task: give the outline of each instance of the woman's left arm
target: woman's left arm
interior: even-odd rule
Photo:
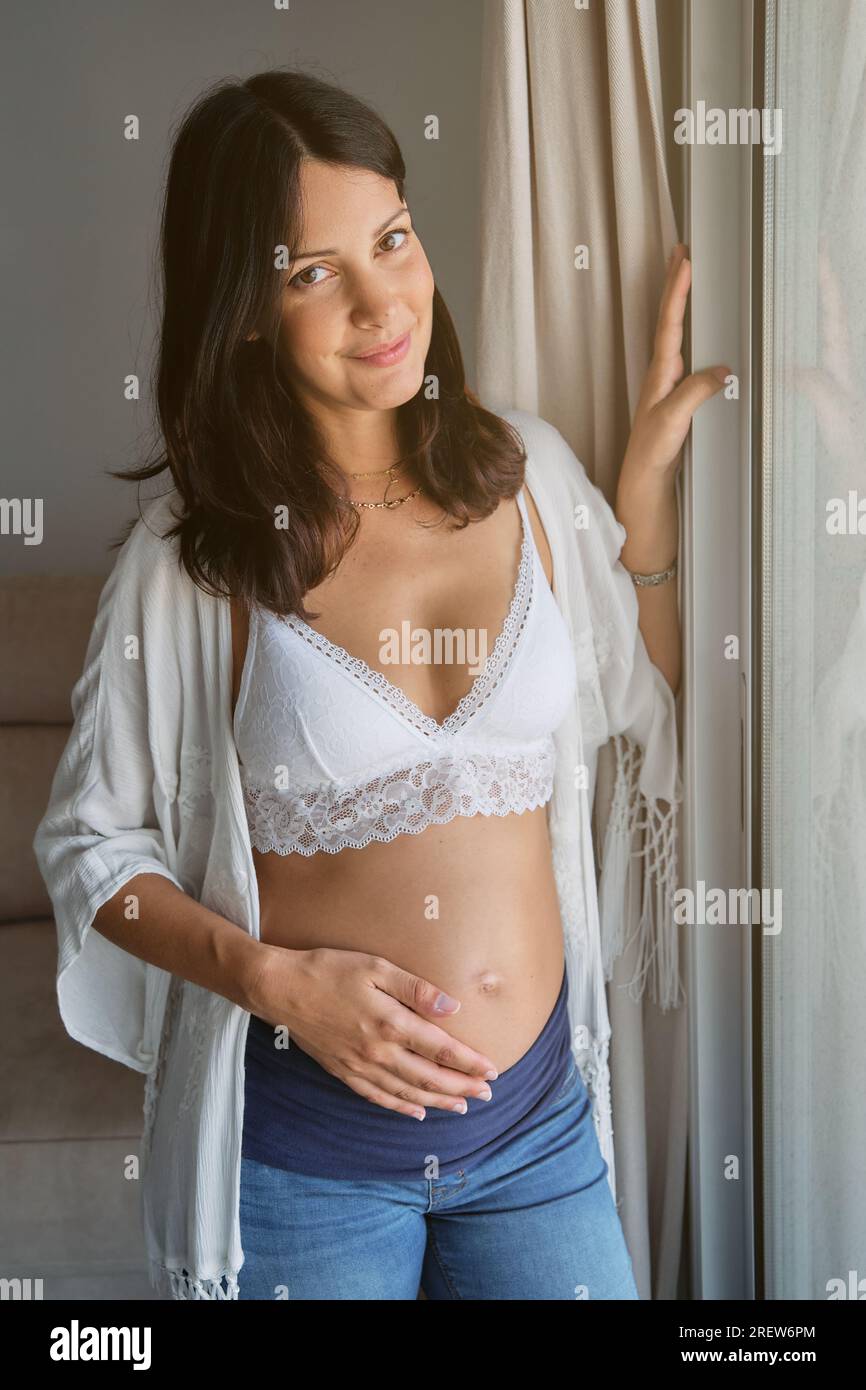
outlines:
[[[627,571],[640,574],[657,573],[670,568],[678,554],[678,515],[675,483],[682,446],[697,408],[721,389],[730,373],[728,367],[718,366],[683,377],[684,364],[681,352],[685,309],[690,285],[691,267],[684,244],[677,244],[672,252],[658,317],[653,356],[640,395],[617,487],[615,513],[628,534],[620,558]],[[639,625],[649,657],[666,678],[674,694],[679,691],[681,668],[681,640],[676,577],[654,586],[634,586],[638,601]]]

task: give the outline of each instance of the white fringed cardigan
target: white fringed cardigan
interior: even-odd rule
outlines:
[[[258,895],[231,721],[232,646],[229,603],[202,593],[177,562],[177,544],[160,539],[173,520],[174,491],[146,504],[102,591],[82,674],[71,693],[73,728],[52,783],[50,801],[34,838],[34,850],[54,908],[58,938],[57,995],[64,1026],[74,1039],[145,1074],[141,1209],[153,1287],[177,1298],[236,1298],[243,1255],[239,1235],[239,1196],[246,1032],[250,1014],[227,999],[139,960],[90,928],[97,910],[135,874],[156,872],[257,938]],[[646,654],[632,581],[618,560],[626,532],[557,429],[529,412],[513,410],[502,415],[519,429],[528,454],[526,477],[552,550],[555,596],[572,637],[579,675],[578,696],[555,737],[557,760],[549,827],[562,918],[574,1054],[592,1099],[595,1125],[615,1195],[605,983],[622,940],[630,856],[645,854],[638,985],[651,973],[654,997],[665,1007],[679,1001],[673,894],[677,886],[676,805],[681,799],[675,708],[670,687]],[[598,748],[614,736],[618,771],[603,843],[601,884],[597,887],[591,816]]]

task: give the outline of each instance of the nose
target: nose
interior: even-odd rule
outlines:
[[[388,285],[383,283],[380,276],[357,281],[354,294],[351,315],[354,325],[359,328],[371,327],[381,327],[397,322],[400,316],[400,301]]]
[[[362,332],[376,329],[380,331],[386,336],[396,336],[400,320],[398,306],[393,302],[384,303],[380,300],[375,304],[366,305],[353,311],[352,320],[355,327]]]

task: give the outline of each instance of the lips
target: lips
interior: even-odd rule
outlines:
[[[407,331],[399,337],[387,343],[382,344],[370,349],[363,353],[353,355],[359,360],[363,360],[371,358],[378,358],[390,355],[402,347],[409,336],[410,331]]]

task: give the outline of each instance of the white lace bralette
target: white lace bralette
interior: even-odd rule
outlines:
[[[442,723],[427,715],[389,678],[294,616],[283,618],[252,605],[246,654],[234,717],[234,732],[251,843],[256,850],[307,855],[361,847],[465,816],[517,813],[543,805],[552,795],[555,756],[553,736],[576,690],[575,659],[565,625],[541,564],[521,489],[518,499],[522,522],[521,557],[512,599],[502,630],[468,692]]]

